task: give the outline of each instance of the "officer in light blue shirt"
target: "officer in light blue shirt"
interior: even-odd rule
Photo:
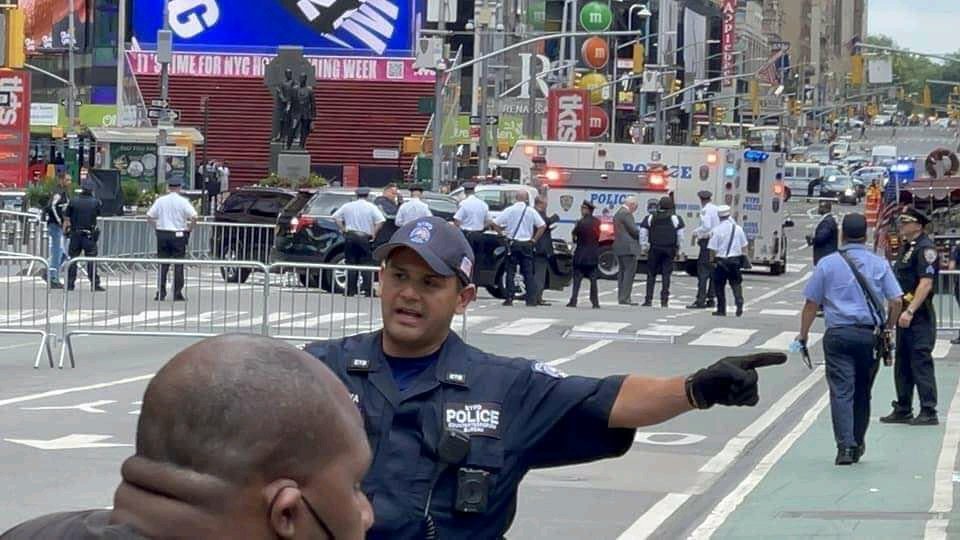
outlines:
[[[864,440],[869,420],[871,390],[880,364],[874,352],[877,329],[882,323],[886,332],[891,332],[900,312],[902,291],[888,262],[866,249],[867,222],[862,214],[852,213],[845,216],[842,225],[842,246],[839,251],[824,257],[818,264],[804,290],[805,303],[802,315],[799,341],[805,344],[819,305],[824,307],[826,330],[823,343],[826,373],[830,392],[833,427],[838,450],[836,465],[848,465],[858,462],[865,452]],[[880,315],[872,309],[847,260],[856,267],[868,285],[879,302],[887,301],[886,320],[881,322]]]

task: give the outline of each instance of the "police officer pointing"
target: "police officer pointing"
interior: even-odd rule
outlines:
[[[649,246],[647,265],[647,276],[645,300],[642,305],[648,307],[652,305],[652,300],[657,274],[661,275],[662,280],[661,299],[661,307],[667,307],[669,299],[671,278],[673,270],[673,262],[679,247],[683,243],[684,235],[683,230],[685,226],[682,218],[674,213],[674,202],[670,197],[666,196],[660,199],[657,211],[646,216],[639,226],[639,243],[643,246]]]
[[[897,400],[892,403],[894,409],[891,414],[880,419],[884,423],[902,423],[914,425],[937,425],[937,390],[932,356],[936,335],[936,320],[932,300],[932,289],[939,270],[939,257],[934,243],[924,232],[923,228],[929,221],[926,215],[912,207],[907,207],[899,217],[900,230],[903,242],[894,267],[897,278],[904,293],[904,308],[898,322],[896,341],[896,359],[894,372]],[[912,407],[914,386],[919,394],[920,413],[914,418]]]
[[[98,184],[92,179],[86,179],[81,184],[81,195],[69,201],[66,211],[65,229],[68,235],[69,241],[68,253],[70,258],[79,256],[96,257],[98,253],[99,230],[97,226],[97,221],[101,214],[102,203],[94,194]],[[87,274],[94,291],[104,291],[94,262],[87,262]],[[67,290],[74,290],[77,273],[77,264],[70,264],[68,271]]]
[[[785,362],[785,354],[771,353],[724,359],[688,377],[657,378],[633,375],[603,378],[568,377],[545,363],[492,355],[467,345],[449,328],[453,315],[464,313],[476,296],[476,287],[469,281],[475,258],[462,233],[439,217],[427,217],[407,224],[374,253],[383,264],[381,273],[383,330],[309,345],[305,349],[329,366],[345,383],[363,416],[374,457],[372,467],[361,487],[373,501],[375,522],[368,539],[452,539],[501,538],[511,525],[516,511],[518,486],[529,469],[567,465],[622,455],[632,446],[636,427],[660,423],[689,410],[716,405],[755,405],[758,399],[756,367]]]
[[[345,204],[335,211],[332,217],[345,235],[345,245],[344,249],[345,261],[346,265],[366,265],[373,262],[371,243],[386,220],[379,208],[368,201],[370,188],[361,187],[356,190],[357,200]],[[347,270],[347,296],[353,296],[357,294],[358,270]],[[370,297],[372,289],[372,276],[365,276],[363,284],[363,293]]]

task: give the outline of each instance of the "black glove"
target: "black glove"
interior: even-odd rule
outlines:
[[[688,400],[694,408],[707,409],[716,404],[732,406],[755,406],[759,400],[756,368],[786,363],[787,358],[786,354],[769,352],[735,357],[726,357],[688,377],[686,381],[686,392]]]

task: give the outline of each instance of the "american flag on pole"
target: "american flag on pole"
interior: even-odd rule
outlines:
[[[783,57],[787,50],[783,49],[775,52],[757,72],[758,80],[772,86],[777,86],[781,83],[780,73],[778,69],[778,62],[782,56]]]
[[[899,246],[890,246],[890,238],[891,226],[896,218],[900,211],[900,205],[896,198],[896,189],[895,182],[899,180],[895,177],[889,181],[885,190],[882,205],[878,217],[875,232],[875,252],[880,253],[889,258],[890,254],[889,251]]]

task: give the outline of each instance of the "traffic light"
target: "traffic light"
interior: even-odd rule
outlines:
[[[633,59],[633,73],[642,73],[645,69],[645,57],[646,53],[644,45],[638,42],[633,45],[632,55]]]
[[[682,78],[676,77],[673,81],[672,89],[672,93],[679,93],[683,88],[683,83],[681,79]]]
[[[6,18],[6,33],[3,44],[5,57],[4,67],[16,69],[23,69],[26,60],[25,53],[25,14],[22,8],[5,9],[4,17]]]
[[[760,112],[760,93],[759,82],[755,79],[751,79],[749,82],[749,96],[752,115],[755,117],[759,116]]]
[[[863,56],[859,54],[851,55],[851,84],[855,86],[861,86],[864,81],[864,60]]]
[[[726,116],[726,107],[718,106],[713,108],[713,121],[716,123],[722,123]]]

